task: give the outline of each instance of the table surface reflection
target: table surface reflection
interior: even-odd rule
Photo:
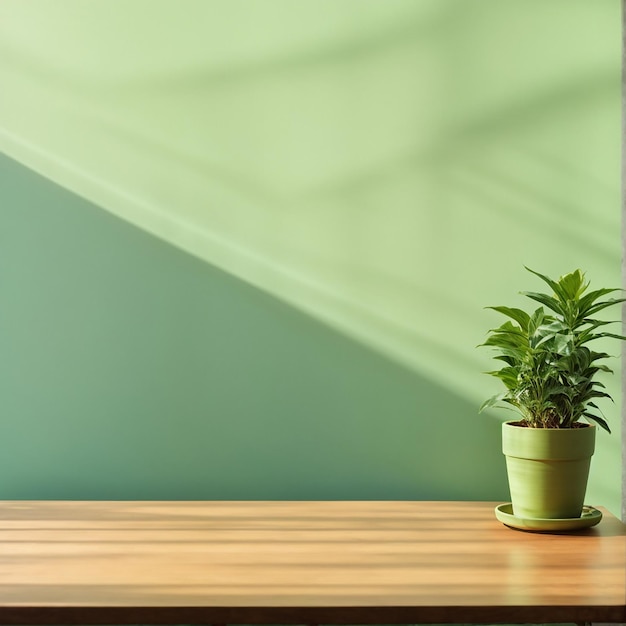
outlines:
[[[567,534],[530,533],[511,529],[495,520],[493,502],[360,501],[288,502],[196,501],[71,501],[0,501],[0,624],[317,624],[626,622],[626,527],[605,509],[599,526]]]

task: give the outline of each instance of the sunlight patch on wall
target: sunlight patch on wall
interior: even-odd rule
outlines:
[[[491,392],[491,382],[479,372],[489,367],[488,355],[475,350],[490,325],[498,321],[482,308],[506,300],[533,284],[522,265],[557,275],[582,266],[594,284],[620,285],[619,189],[620,3],[578,0],[474,0],[326,0],[98,1],[6,0],[0,4],[0,148],[14,158],[126,220],[259,287],[478,403]]]

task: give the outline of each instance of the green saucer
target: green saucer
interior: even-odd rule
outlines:
[[[576,518],[562,519],[522,518],[514,515],[511,502],[505,504],[501,504],[495,508],[495,514],[497,519],[504,524],[512,528],[529,531],[542,532],[560,531],[577,530],[591,527],[599,523],[602,518],[602,512],[590,506],[584,506],[580,517]]]

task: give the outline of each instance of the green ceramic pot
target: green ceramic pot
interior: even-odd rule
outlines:
[[[569,519],[581,517],[583,507],[591,458],[594,451],[596,430],[594,425],[580,423],[580,427],[568,429],[543,429],[520,426],[518,422],[503,423],[502,439],[514,515],[520,518],[543,519]]]

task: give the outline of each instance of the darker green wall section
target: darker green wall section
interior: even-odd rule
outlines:
[[[499,450],[500,424],[477,414],[477,407],[337,333],[254,288],[146,234],[4,157],[0,159],[0,499],[506,499],[504,462]]]

